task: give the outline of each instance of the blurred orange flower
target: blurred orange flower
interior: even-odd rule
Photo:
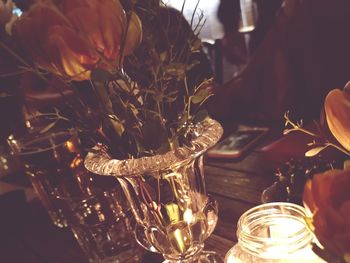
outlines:
[[[350,183],[350,170],[330,170],[322,173],[314,175],[313,179],[308,181],[305,186],[303,198],[305,207],[311,211],[312,215],[312,223],[314,230],[314,232],[320,243],[327,249],[340,256],[345,260],[349,260],[350,250],[350,193],[349,189]]]
[[[346,90],[347,90],[346,86],[344,91],[339,89],[335,89],[329,92],[325,99],[324,106],[328,126],[333,135],[337,140],[346,150],[350,151],[350,135],[349,137],[350,131],[350,96]]]
[[[112,72],[118,70],[123,56],[122,52],[123,46],[127,46],[128,54],[137,46],[141,39],[141,23],[136,23],[137,27],[129,26],[129,30],[133,30],[134,32],[127,33],[127,18],[122,6],[118,0],[80,0],[76,1],[66,0],[60,0],[56,5],[49,1],[39,2],[35,4],[26,12],[22,16],[14,26],[14,34],[20,41],[37,65],[39,67],[62,77],[68,77],[76,81],[90,79],[91,75],[91,70],[95,68],[102,68]],[[129,24],[133,24],[132,20]]]

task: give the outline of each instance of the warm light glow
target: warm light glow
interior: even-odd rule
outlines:
[[[245,263],[239,259],[236,258],[232,255],[231,255],[226,259],[226,263]]]
[[[279,238],[285,238],[293,234],[298,232],[304,228],[305,228],[305,224],[302,222],[289,218],[274,218],[273,222],[272,220],[270,226],[268,226],[270,238],[272,239],[274,238],[278,239]]]
[[[83,160],[79,157],[81,156],[78,156],[74,158],[70,165],[70,169],[71,168],[73,169],[78,167],[82,164]]]
[[[194,217],[191,209],[186,209],[185,213],[184,211],[183,217],[184,221],[188,224],[190,224],[194,222]]]
[[[253,31],[255,28],[255,26],[247,26],[243,27],[240,27],[239,30],[240,33],[247,33]]]
[[[313,238],[306,225],[304,220],[305,216],[304,208],[294,204],[279,202],[274,203],[264,204],[251,209],[241,216],[239,220],[237,233],[238,235],[238,243],[226,254],[225,263],[254,263],[258,262],[293,263],[319,263],[324,261],[317,257],[312,250],[311,244]]]
[[[74,148],[74,143],[70,141],[67,141],[66,144],[67,149],[71,152],[74,152],[75,146]]]

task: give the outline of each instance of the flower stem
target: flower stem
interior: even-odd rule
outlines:
[[[335,148],[343,153],[348,156],[350,156],[350,152],[349,152],[343,148],[335,144],[331,143],[327,143],[328,145]]]

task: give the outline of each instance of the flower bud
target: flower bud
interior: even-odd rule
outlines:
[[[125,55],[127,55],[131,53],[140,43],[142,39],[142,25],[141,21],[135,12],[131,12],[130,19],[128,27],[125,45],[124,50]]]

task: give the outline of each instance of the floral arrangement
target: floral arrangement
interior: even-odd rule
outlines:
[[[315,174],[312,179],[308,180],[305,185],[303,196],[303,201],[306,208],[310,215],[306,220],[311,229],[315,234],[320,244],[314,245],[314,250],[317,254],[328,262],[350,263],[350,194],[349,190],[350,186],[350,170],[347,159],[344,164],[344,169],[334,169],[328,170],[322,173]],[[334,138],[325,137],[323,132],[315,133],[304,129],[301,122],[295,123],[289,119],[288,114],[285,115],[286,120],[286,124],[290,126],[285,132],[298,131],[311,135],[315,139],[309,144],[312,148],[304,154],[308,157],[315,156],[328,147],[333,147],[345,154],[348,158],[350,155],[350,93],[350,83],[348,83],[343,90],[335,89],[329,92],[325,99],[324,105],[325,119],[331,134]]]
[[[211,95],[211,72],[203,70],[201,44],[198,35],[202,22],[202,15],[194,11],[193,16],[199,15],[199,24],[188,24],[181,13],[165,6],[162,2],[154,0],[145,1],[129,0],[38,0],[18,18],[13,22],[11,30],[11,38],[19,44],[19,52],[15,52],[3,43],[2,47],[16,58],[21,71],[28,71],[36,74],[43,80],[49,83],[52,76],[59,80],[60,85],[55,85],[56,92],[63,95],[72,115],[70,119],[82,130],[93,136],[95,141],[104,141],[115,158],[135,158],[165,152],[180,145],[186,144],[191,136],[189,131],[191,127],[205,118],[208,114],[200,107]],[[63,91],[68,88],[72,90],[73,96],[67,97]]]

